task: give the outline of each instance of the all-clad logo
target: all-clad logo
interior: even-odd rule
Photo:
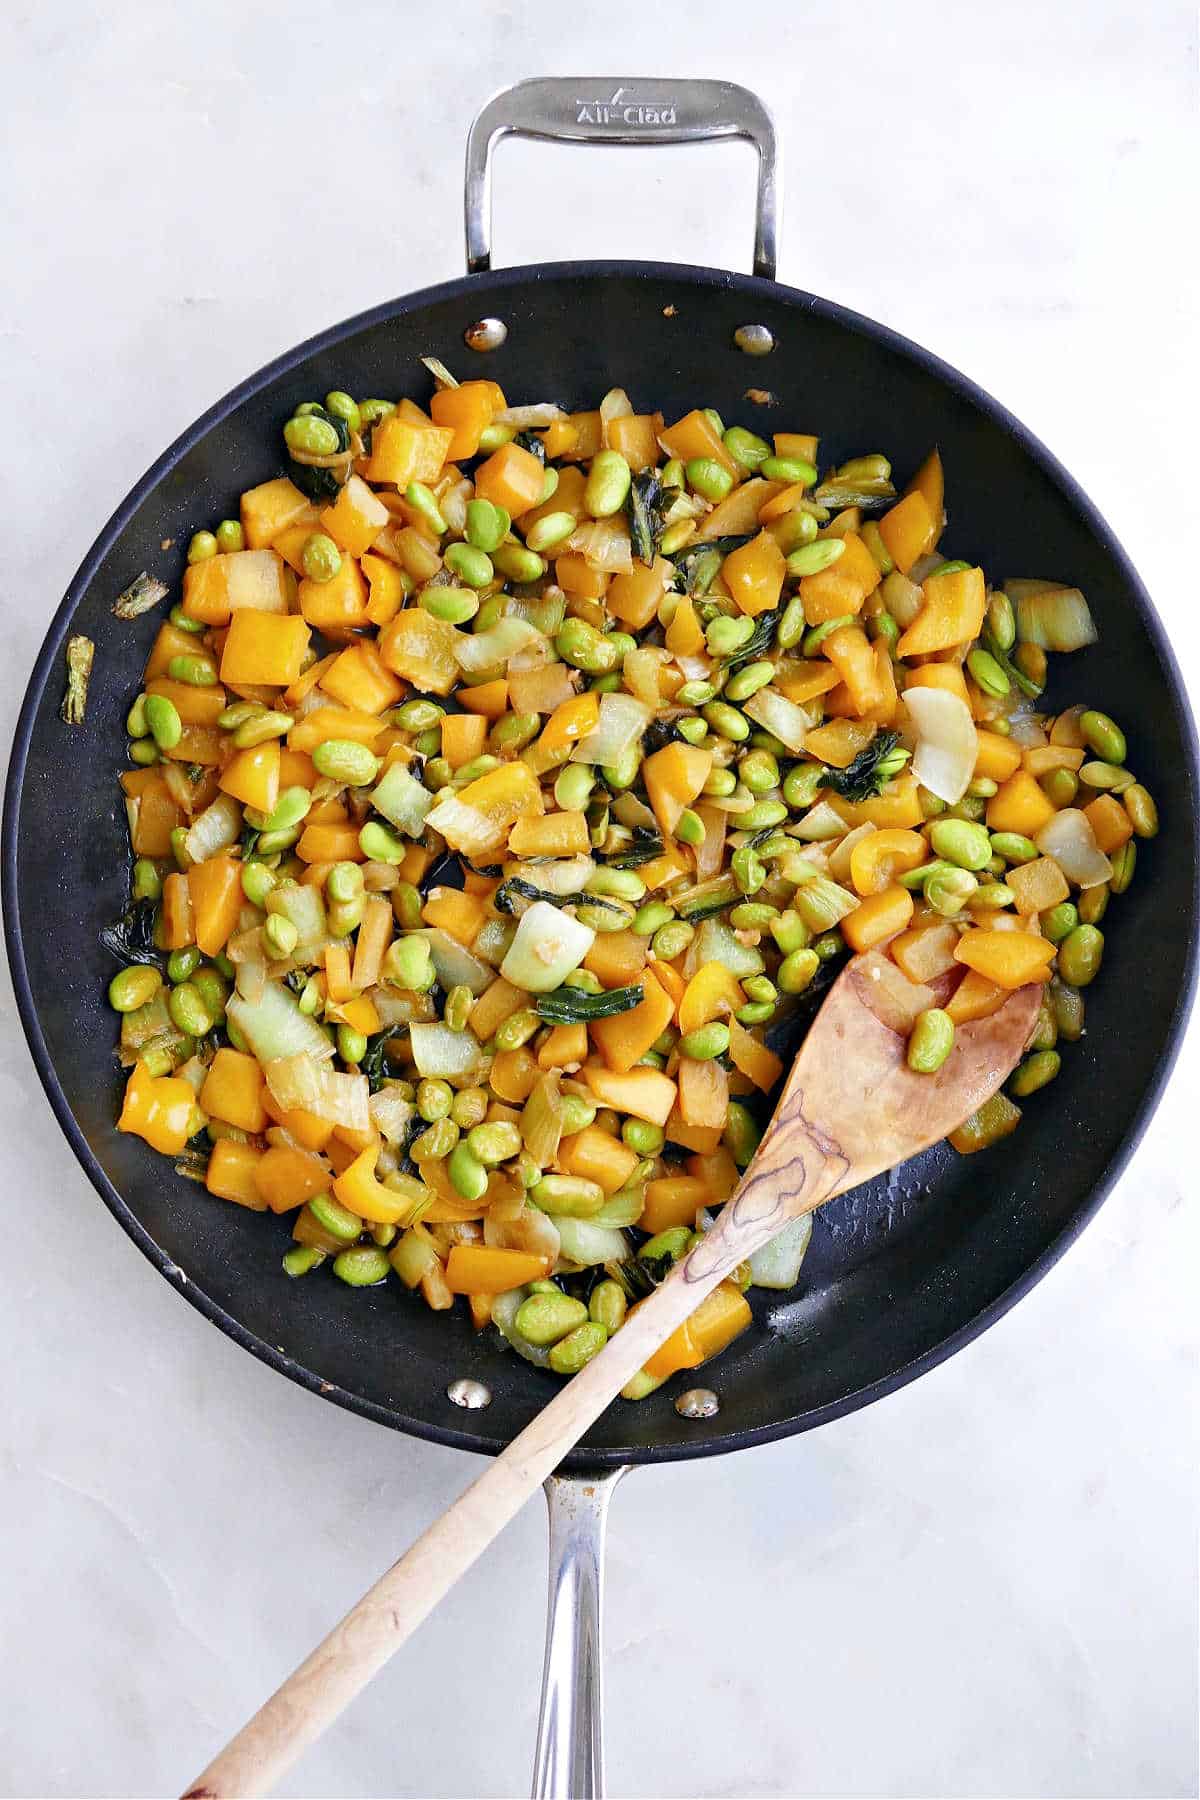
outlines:
[[[631,90],[619,86],[608,101],[575,99],[576,123],[606,126],[672,126],[678,123],[675,104],[654,101],[634,101]]]

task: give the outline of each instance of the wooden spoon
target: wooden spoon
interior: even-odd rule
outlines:
[[[1043,989],[1035,984],[1017,990],[993,1016],[960,1027],[949,1059],[935,1075],[915,1075],[905,1064],[905,1042],[871,1011],[870,960],[852,959],[829,992],[803,1043],[770,1125],[735,1197],[724,1206],[713,1228],[590,1363],[586,1365],[365,1595],[249,1721],[190,1787],[184,1800],[225,1800],[264,1793],[322,1733],[411,1634],[553,1471],[634,1373],[724,1277],[793,1219],[914,1155],[945,1136],[991,1096],[1019,1059],[1033,1028]]]

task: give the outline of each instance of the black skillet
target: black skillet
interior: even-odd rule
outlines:
[[[123,909],[128,879],[128,838],[116,784],[126,712],[158,620],[117,621],[111,602],[142,569],[178,584],[191,531],[236,509],[239,491],[275,473],[281,426],[297,403],[336,387],[360,394],[425,396],[421,354],[437,354],[456,372],[494,376],[514,401],[551,399],[582,408],[615,383],[671,418],[700,402],[768,433],[776,420],[820,431],[823,463],[883,447],[904,476],[937,444],[947,469],[947,553],[980,561],[989,574],[1061,576],[1084,590],[1100,627],[1100,644],[1059,663],[1047,705],[1081,698],[1117,716],[1128,732],[1130,764],[1158,799],[1164,835],[1142,847],[1137,879],[1106,917],[1107,966],[1087,998],[1088,1030],[1053,1087],[1029,1100],[1016,1136],[968,1160],[942,1146],[819,1213],[799,1291],[756,1301],[756,1326],[707,1373],[721,1408],[702,1420],[675,1411],[678,1380],[639,1405],[616,1404],[586,1437],[572,1465],[593,1470],[726,1452],[813,1427],[893,1391],[980,1334],[1043,1275],[1097,1209],[1145,1128],[1173,1063],[1195,982],[1198,799],[1196,743],[1177,668],[1152,604],[1114,536],[1077,484],[1033,436],[960,373],[878,324],[774,281],[774,140],[765,109],[746,91],[721,82],[529,81],[490,103],[474,125],[468,157],[468,262],[478,273],[375,308],[289,352],[223,398],[164,454],[116,511],[84,560],[48,632],[17,724],[2,823],[5,929],[18,1006],[39,1074],[58,1120],[101,1198],[144,1253],[213,1323],[273,1367],[323,1396],[401,1431],[465,1449],[492,1453],[524,1427],[549,1394],[549,1379],[455,1317],[438,1317],[391,1285],[363,1293],[322,1277],[291,1283],[279,1267],[289,1222],[209,1200],[115,1124],[121,1086],[105,989],[114,968],[97,935]],[[754,277],[684,265],[588,261],[487,273],[488,152],[505,131],[546,138],[647,143],[741,135],[755,141],[761,162]],[[95,639],[96,657],[85,727],[60,722],[65,640],[74,631]],[[489,1409],[464,1414],[447,1397],[448,1382],[465,1376],[490,1389]],[[768,390],[778,406],[751,403],[747,389]]]

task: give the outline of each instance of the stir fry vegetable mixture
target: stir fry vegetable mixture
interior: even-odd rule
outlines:
[[[1054,1078],[1102,959],[1104,908],[1133,878],[1136,840],[1156,833],[1155,803],[1127,768],[1122,730],[1096,710],[1040,711],[1049,655],[1096,639],[1084,595],[1047,579],[991,587],[981,567],[940,556],[944,473],[935,450],[900,493],[885,455],[865,454],[819,474],[818,438],[789,431],[766,439],[700,408],[671,424],[612,390],[592,413],[508,404],[493,381],[455,381],[436,362],[430,409],[334,394],[299,407],[283,429],[289,472],[243,494],[239,514],[192,538],[181,600],[161,625],[127,723],[133,765],[122,777],[135,860],[129,910],[107,939],[125,965],[110,984],[129,1080],[120,1121],[226,1202],[295,1215],[289,1276],[322,1264],[352,1286],[398,1278],[436,1310],[465,1295],[476,1327],[493,1322],[523,1357],[565,1375],[582,1367],[709,1224],[751,1158],[781,1065],[763,1032],[826,982],[846,950],[868,955],[881,1019],[906,1038],[909,1066],[933,1074],[950,1056],[956,1031],[1029,981],[1047,984],[1035,1035],[1008,1093],[1022,1099]],[[634,1399],[721,1349],[750,1322],[745,1287],[795,1283],[809,1221],[796,1224],[711,1296],[625,1391]],[[989,1145],[1017,1124],[1015,1099],[1000,1092],[952,1137],[963,1153]],[[161,586],[134,584],[125,617],[158,603]]]

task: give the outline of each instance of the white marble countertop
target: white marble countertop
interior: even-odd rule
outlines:
[[[0,345],[7,450],[2,558],[7,638],[0,693],[9,730],[38,642],[70,574],[103,518],[164,445],[232,383],[296,340],[377,300],[460,272],[460,155],[470,113],[495,86],[536,72],[718,74],[754,85],[777,113],[788,188],[780,276],[891,322],[998,393],[1074,470],[1133,554],[1191,671],[1200,657],[1190,476],[1197,353],[1185,250],[1193,234],[1191,9],[1157,0],[1137,14],[1111,0],[1019,0],[986,10],[927,1],[739,17],[710,0],[664,10],[612,0],[601,16],[551,5],[239,4],[105,6],[25,6],[10,15]],[[1187,1795],[1195,1792],[1196,1030],[1168,1096],[1118,1189],[1080,1242],[1023,1304],[967,1351],[892,1399],[824,1430],[732,1460],[639,1473],[614,1501],[608,1618],[609,1778],[614,1795]],[[467,1480],[473,1464],[324,1406],[233,1347],[173,1294],[114,1227],[60,1139],[19,1035],[5,973],[0,998],[0,1151],[11,1219],[0,1333],[6,1379],[0,1441],[0,1639],[6,1646],[0,1784],[5,1795],[145,1795],[174,1792],[346,1605]],[[294,1795],[504,1795],[526,1792],[541,1654],[544,1525],[533,1506],[285,1787]],[[640,166],[523,144],[500,153],[496,260],[626,253],[747,266],[751,203],[750,161],[736,149],[676,152]],[[719,186],[679,181],[686,158],[724,159]]]

